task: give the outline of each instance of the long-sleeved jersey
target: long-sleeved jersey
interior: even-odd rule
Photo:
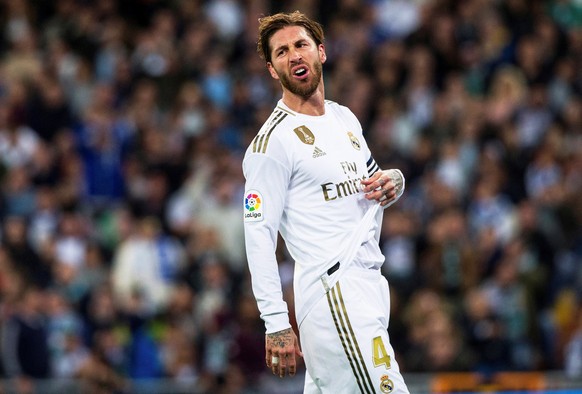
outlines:
[[[243,162],[243,170],[246,180],[244,199],[244,219],[246,252],[252,279],[252,288],[268,333],[276,332],[290,327],[287,306],[283,299],[275,252],[278,231],[280,232],[290,254],[295,261],[294,288],[296,315],[299,325],[315,302],[335,283],[350,264],[368,268],[379,268],[385,261],[378,244],[382,212],[377,201],[366,200],[359,182],[379,170],[363,137],[360,123],[348,108],[326,100],[324,116],[311,116],[294,112],[280,100],[275,109],[247,149]],[[326,275],[327,269],[341,262],[338,272],[331,276]]]

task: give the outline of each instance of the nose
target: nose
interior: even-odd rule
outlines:
[[[291,62],[298,62],[302,60],[302,56],[300,52],[297,50],[293,48],[291,48],[289,54],[289,58]]]

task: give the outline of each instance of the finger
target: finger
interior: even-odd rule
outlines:
[[[368,185],[374,182],[380,177],[382,176],[382,172],[380,171],[378,171],[368,178],[362,179],[361,182],[362,184],[367,185]]]
[[[388,204],[392,201],[393,201],[396,196],[396,195],[395,191],[392,190],[383,196],[383,198],[379,199],[381,207],[382,206],[384,206]]]
[[[280,366],[280,358],[278,354],[273,353],[271,359],[271,367],[273,374],[278,374]]]
[[[371,183],[367,185],[363,186],[363,191],[367,193],[377,191],[381,189],[382,185],[382,184],[380,181],[376,180]]]
[[[296,358],[294,353],[293,353],[289,355],[287,359],[287,367],[290,376],[294,376],[296,372]]]
[[[287,363],[288,359],[287,355],[281,357],[279,367],[279,375],[281,378],[285,377],[287,368]]]
[[[378,191],[382,191],[382,189],[389,189],[394,187],[391,182],[391,181],[390,177],[381,173],[380,174],[375,181],[374,181],[366,187],[365,186],[365,191],[368,192]]]
[[[382,176],[382,172],[379,171],[374,174],[369,178],[366,178],[362,180],[361,179],[362,189],[364,192],[368,192],[373,190],[380,186],[378,182],[378,181]]]
[[[363,179],[362,180],[362,184],[366,185],[370,185],[374,183],[375,182],[379,182],[379,181],[382,177],[382,173],[378,172],[377,172],[369,178]]]
[[[385,205],[389,202],[394,198],[396,194],[393,186],[394,185],[390,184],[385,187],[365,195],[366,199],[371,200],[377,200]]]
[[[271,368],[272,364],[272,352],[270,348],[266,349],[266,359],[265,359],[267,367],[270,368]]]
[[[297,368],[297,358],[299,357],[303,357],[303,353],[302,352],[299,344],[298,341],[295,341],[294,352],[289,358],[289,372],[290,376],[294,376],[296,374]]]
[[[369,200],[376,200],[381,201],[381,199],[385,196],[391,192],[387,189],[381,188],[368,193],[367,193],[365,197]]]
[[[298,343],[296,341],[295,346],[295,355],[301,357],[303,357],[303,354]]]

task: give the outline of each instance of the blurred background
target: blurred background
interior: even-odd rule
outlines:
[[[540,380],[539,387],[579,387],[582,377],[582,0],[286,0],[0,0],[0,391],[24,393],[146,393],[301,393],[304,367],[294,379],[276,380],[264,366],[264,328],[250,290],[244,250],[241,201],[244,185],[240,164],[246,147],[281,96],[256,52],[257,18],[274,12],[300,10],[325,25],[327,60],[324,73],[327,98],[351,108],[361,122],[376,161],[384,168],[401,168],[407,180],[407,190],[400,202],[386,211],[381,246],[387,259],[382,269],[392,288],[391,340],[413,393],[443,390],[460,376],[476,378],[468,386],[495,388],[496,375],[520,371],[524,385]],[[285,293],[292,309],[292,264],[282,243],[278,252]]]

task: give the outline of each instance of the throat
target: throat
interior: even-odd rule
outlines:
[[[299,96],[288,92],[284,92],[282,100],[284,104],[294,112],[306,115],[313,116],[321,116],[325,114],[325,102],[322,93],[321,95],[318,91],[306,98],[304,98]]]

